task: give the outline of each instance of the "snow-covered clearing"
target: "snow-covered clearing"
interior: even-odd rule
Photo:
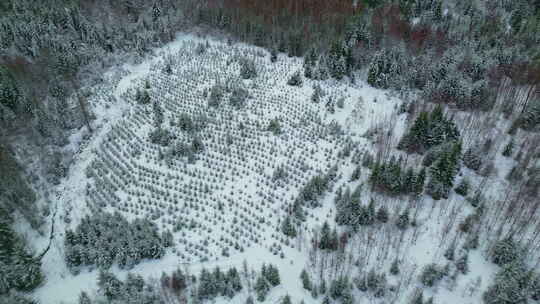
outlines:
[[[362,81],[352,84],[346,82],[305,80],[302,87],[287,86],[289,77],[302,67],[302,59],[279,55],[277,63],[271,63],[267,51],[240,44],[229,46],[224,42],[181,34],[176,41],[156,51],[155,56],[138,65],[126,65],[105,75],[106,83],[96,90],[91,101],[96,118],[92,136],[84,142],[68,175],[56,189],[58,214],[52,248],[42,261],[47,282],[33,294],[42,304],[75,303],[81,291],[96,291],[97,270],[71,275],[63,260],[63,235],[66,228],[72,228],[94,208],[120,212],[129,218],[150,217],[163,229],[174,229],[175,245],[162,260],[141,263],[129,271],[153,278],[180,267],[196,272],[205,267],[234,265],[240,267],[245,259],[249,266],[257,268],[263,263],[274,263],[281,269],[282,285],[273,290],[266,302],[274,303],[283,295],[290,294],[293,302],[320,303],[301,287],[300,273],[304,267],[315,273],[317,267],[310,266],[309,249],[313,229],[327,220],[332,224],[334,211],[333,193],[324,196],[321,207],[308,209],[302,239],[289,241],[277,228],[302,187],[311,178],[337,164],[339,177],[333,188],[348,183],[351,188],[366,181],[368,175],[365,168],[359,181],[349,184],[348,179],[356,165],[347,157],[337,156],[349,144],[354,152],[381,151],[376,139],[380,134],[369,136],[379,126],[386,131],[392,126],[394,143],[406,129],[405,115],[397,114],[402,101],[388,92],[372,88]],[[364,256],[366,260],[361,263],[385,272],[396,255],[403,261],[403,273],[412,272],[396,303],[407,303],[410,292],[419,284],[416,276],[423,265],[433,262],[445,264],[440,239],[449,224],[442,208],[428,198],[418,202],[396,199],[390,201],[389,210],[399,211],[409,204],[423,204],[416,217],[417,227],[403,234],[400,242],[366,241],[375,230],[397,234],[394,225],[378,226],[362,231],[350,241],[349,249],[355,258]],[[152,100],[158,102],[164,114],[163,128],[171,131],[174,137],[170,145],[189,144],[193,135],[180,129],[177,122],[182,113],[205,125],[197,134],[206,148],[191,165],[185,158],[168,158],[169,149],[149,142],[148,135],[155,129],[152,105],[139,105],[135,100],[135,88],[144,89],[147,82]],[[471,272],[458,278],[456,286],[442,285],[428,293],[437,294],[437,303],[479,303],[482,289],[487,286],[495,270],[477,249],[469,257]],[[239,77],[239,58],[253,59],[259,72],[255,79],[245,80]],[[245,106],[239,110],[228,103],[231,88],[244,87],[249,93]],[[217,82],[227,88],[218,108],[207,107],[211,89]],[[443,208],[467,215],[470,211],[461,197],[452,195]],[[318,104],[311,101],[314,83],[320,84],[326,95]],[[277,118],[283,133],[276,135],[266,130],[270,120]],[[273,175],[279,166],[287,172],[285,179],[274,183]],[[350,275],[356,276],[359,268],[356,261],[351,261]],[[366,188],[361,200],[366,205],[372,195]],[[243,293],[233,299],[233,303],[243,303],[247,294]],[[478,276],[483,276],[478,290],[471,290]],[[371,297],[372,303],[387,303],[391,298],[376,299]],[[113,266],[113,271],[122,277],[128,272]],[[365,257],[366,243],[375,250]],[[345,100],[342,109],[335,104],[341,97]],[[172,74],[164,72],[168,63],[172,68]],[[204,52],[198,49],[208,42]],[[365,295],[356,295],[363,303]],[[46,246],[46,239],[37,243]],[[74,141],[81,135],[73,134]]]

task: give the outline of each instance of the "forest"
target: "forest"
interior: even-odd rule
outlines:
[[[45,0],[5,0],[0,2],[0,303],[42,303],[36,293],[51,284],[50,265],[60,261],[68,279],[94,272],[95,292],[81,291],[77,303],[197,303],[213,301],[257,302],[358,303],[368,298],[377,303],[438,303],[466,279],[470,299],[488,304],[539,303],[540,293],[540,1],[340,0],[253,1],[247,0]],[[191,271],[178,267],[161,271],[161,279],[140,274],[147,263],[159,263],[172,256],[183,264],[229,262]],[[432,256],[417,264],[406,260],[418,253],[417,243],[432,242]],[[228,260],[253,254],[265,249],[263,264],[236,265]],[[294,279],[285,269],[287,260],[295,261]],[[145,76],[137,78],[134,66],[148,67]]]

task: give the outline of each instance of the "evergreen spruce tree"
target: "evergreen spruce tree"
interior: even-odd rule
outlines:
[[[289,217],[291,216],[286,216],[282,223],[282,224],[281,228],[283,233],[288,236],[293,238],[296,237],[297,232],[296,231],[296,227],[295,229],[292,219]]]
[[[455,189],[455,192],[460,195],[466,197],[468,193],[470,186],[468,179],[464,178],[460,183]]]
[[[17,84],[15,79],[8,69],[2,65],[0,68],[0,104],[1,104],[9,108],[13,111],[16,111],[18,106],[20,103],[22,98],[22,94]]]
[[[113,300],[118,298],[121,296],[121,292],[123,288],[123,283],[117,279],[115,275],[111,273],[106,271],[100,270],[98,277],[98,286],[101,293],[109,300]]]
[[[461,152],[461,145],[459,142],[455,142],[452,146],[452,150],[443,152],[435,162],[430,169],[431,178],[427,186],[427,193],[433,197],[433,199],[438,200],[442,198],[448,198],[449,192],[453,185],[455,176],[459,170],[459,163]]]
[[[468,168],[474,171],[475,171],[479,170],[482,164],[481,156],[475,151],[471,148],[470,148],[464,153],[463,158],[463,164]]]
[[[403,187],[403,192],[406,193],[414,193],[416,180],[416,174],[415,176],[414,171],[412,168],[408,168],[403,177],[402,185]]]
[[[376,216],[377,220],[382,223],[386,223],[388,221],[389,217],[387,208],[383,205],[378,210]]]
[[[409,216],[409,211],[407,208],[398,218],[396,224],[397,227],[401,230],[405,230],[408,226],[410,221]]]
[[[303,288],[309,291],[313,290],[312,289],[312,285],[311,280],[309,275],[305,269],[303,269],[301,273],[300,277],[302,281]]]
[[[468,254],[466,253],[460,257],[456,262],[456,268],[463,274],[467,274],[469,270],[468,259]]]
[[[485,304],[513,304],[528,303],[528,297],[530,297],[531,272],[527,270],[521,261],[515,261],[504,265],[503,265],[501,269],[496,275],[492,285],[488,287],[488,288],[483,295],[483,300]]]
[[[367,221],[368,225],[372,225],[375,221],[376,215],[375,205],[375,201],[372,197],[372,199],[370,199],[370,202],[367,207]]]
[[[215,297],[219,295],[225,295],[225,279],[224,275],[221,271],[221,270],[218,265],[214,270],[212,274],[212,278],[211,283],[212,281],[212,286],[211,288],[212,292],[211,297]]]
[[[455,254],[455,245],[453,242],[447,249],[444,254],[444,256],[447,260],[452,261],[454,260]]]
[[[291,299],[289,295],[287,293],[287,296],[286,294],[281,302],[281,304],[291,304]]]
[[[79,304],[91,304],[92,302],[90,298],[86,292],[84,291],[83,290],[79,296]]]
[[[415,179],[414,185],[413,194],[418,197],[419,196],[423,193],[426,175],[426,171],[425,168],[422,168],[418,174]]]
[[[444,272],[435,264],[429,264],[424,267],[420,276],[420,280],[425,286],[430,287],[434,286],[437,283],[444,277]]]
[[[537,274],[536,277],[532,283],[531,290],[531,298],[536,301],[539,301],[540,299],[540,274]]]
[[[520,259],[521,254],[520,250],[518,246],[512,238],[505,238],[505,239],[498,241],[493,248],[492,252],[491,257],[492,262],[500,266],[508,264]]]
[[[329,249],[331,245],[331,232],[330,227],[327,221],[326,220],[323,224],[321,231],[321,235],[319,243],[319,248],[322,249]]]
[[[416,292],[411,302],[411,304],[424,304],[423,296],[423,292],[420,290]]]
[[[317,84],[313,86],[313,90],[314,90],[313,94],[311,98],[311,101],[315,103],[319,103],[320,102],[322,97],[323,97],[323,93],[322,89],[319,84]]]
[[[299,71],[296,71],[287,82],[288,85],[293,86],[302,86],[303,82],[302,77]]]
[[[331,303],[330,298],[326,295],[323,299],[322,304],[329,304]]]
[[[274,48],[272,48],[270,54],[270,60],[273,64],[274,63],[277,61],[278,57],[277,54],[278,56],[277,50]]]
[[[262,275],[258,277],[254,287],[256,293],[257,299],[257,301],[261,302],[265,301],[267,295],[270,289],[270,287],[268,284],[266,279],[265,279]]]
[[[278,268],[275,266],[271,264],[269,264],[267,269],[266,278],[273,288],[274,287],[280,285],[281,282]]]
[[[341,276],[336,279],[332,281],[330,287],[329,292],[330,296],[334,299],[338,299],[342,297],[344,293],[349,287],[348,277],[344,276]]]
[[[503,156],[508,157],[512,156],[513,149],[514,145],[513,139],[511,139],[505,147],[502,153]]]
[[[361,175],[361,167],[359,166],[357,166],[353,171],[350,178],[350,181],[355,181],[359,179]]]
[[[400,271],[399,268],[399,262],[397,258],[392,262],[390,269],[390,273],[393,275],[398,275]]]
[[[319,293],[323,295],[325,295],[327,291],[327,287],[326,280],[324,279],[322,279],[320,284],[319,287]]]
[[[198,282],[197,296],[199,300],[203,300],[211,298],[212,296],[215,292],[214,290],[212,274],[207,270],[204,267],[201,271],[200,276]]]

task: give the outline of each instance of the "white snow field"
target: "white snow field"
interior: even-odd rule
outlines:
[[[326,220],[334,227],[334,191],[343,184],[352,188],[367,183],[368,169],[363,169],[360,181],[348,182],[362,152],[386,151],[379,129],[392,130],[392,148],[406,128],[406,114],[398,114],[402,100],[389,92],[372,88],[362,81],[314,81],[306,79],[301,87],[287,85],[289,77],[302,68],[302,59],[280,55],[276,63],[271,63],[268,51],[242,44],[229,45],[216,39],[181,34],[176,41],[158,50],[139,65],[127,65],[104,75],[105,84],[94,88],[91,102],[95,115],[93,135],[82,142],[76,160],[67,177],[58,185],[56,232],[52,247],[42,261],[47,282],[32,295],[43,304],[76,303],[81,291],[96,292],[97,270],[85,270],[74,276],[65,266],[63,254],[63,235],[66,228],[73,228],[92,209],[118,211],[128,218],[152,218],[160,228],[174,231],[174,245],[161,260],[143,262],[129,270],[111,269],[122,278],[130,271],[148,278],[159,278],[162,271],[169,272],[181,266],[195,273],[203,267],[235,265],[241,267],[244,259],[250,267],[257,268],[264,262],[279,266],[282,284],[271,292],[265,303],[275,303],[286,294],[290,294],[293,302],[320,303],[322,298],[315,299],[301,286],[300,273],[304,267],[317,279],[322,275],[329,279],[345,272],[353,278],[374,268],[379,272],[387,272],[396,256],[401,262],[401,275],[386,277],[394,289],[381,298],[354,290],[358,303],[408,303],[415,288],[421,285],[417,278],[423,266],[430,263],[446,264],[443,254],[449,239],[454,239],[457,221],[446,214],[454,213],[460,220],[473,210],[461,197],[454,194],[444,203],[434,202],[426,197],[413,201],[408,198],[383,198],[364,187],[361,200],[366,205],[372,197],[379,204],[387,204],[390,211],[390,222],[365,228],[349,240],[345,252],[331,254],[313,250],[310,241],[315,230]],[[425,289],[425,296],[435,295],[437,303],[480,303],[482,292],[490,282],[496,268],[486,261],[481,250],[472,250],[469,259],[470,272],[466,275],[460,274],[454,285],[444,281],[435,288]],[[305,209],[307,218],[297,239],[289,239],[281,232],[279,223],[290,209],[301,188],[315,175],[327,172],[334,165],[338,165],[338,177],[330,191],[320,199],[321,207]],[[193,135],[180,129],[177,123],[182,113],[205,125],[194,132],[206,147],[191,164],[185,157],[168,157],[170,148],[181,143],[189,144]],[[174,134],[169,147],[152,144],[148,136],[155,128],[152,104],[142,105],[135,101],[136,88],[143,90],[148,82],[150,98],[160,105],[164,115],[163,128]],[[238,109],[228,103],[231,92],[225,92],[218,107],[208,107],[210,91],[216,83],[231,89],[240,85],[250,93],[244,107]],[[406,207],[414,211],[416,226],[402,232],[395,227],[394,220]],[[258,73],[254,79],[244,80],[239,75],[241,58],[253,59]],[[315,82],[327,93],[319,104],[311,101]],[[282,131],[278,136],[267,130],[270,120],[278,118]],[[273,173],[280,167],[288,174],[284,179],[274,182]],[[245,289],[230,302],[243,304],[248,294]],[[329,112],[326,104],[329,99],[334,101],[335,113]],[[348,145],[353,148],[349,156],[338,156]],[[344,98],[343,109],[335,105],[340,98]],[[209,44],[205,51],[200,52],[199,44]],[[173,73],[164,72],[168,62]],[[219,297],[217,303],[230,301]]]

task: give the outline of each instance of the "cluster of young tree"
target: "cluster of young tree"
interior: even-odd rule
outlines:
[[[296,223],[295,224],[296,219],[293,217],[289,215],[287,215],[281,223],[281,231],[287,236],[293,238],[297,236]]]
[[[172,233],[167,231],[160,235],[155,224],[147,219],[136,219],[129,222],[119,213],[112,214],[104,212],[98,212],[84,217],[74,231],[67,229],[65,236],[65,260],[68,266],[73,272],[77,272],[81,266],[95,266],[106,269],[110,267],[113,263],[117,263],[119,267],[129,269],[144,259],[160,259],[164,254],[166,248],[171,246],[173,241]]]
[[[368,205],[363,205],[360,200],[362,185],[358,185],[351,194],[350,187],[346,187],[344,192],[340,187],[335,196],[336,214],[335,220],[338,225],[347,225],[353,228],[353,230],[357,230],[361,226],[367,226],[372,225],[377,222],[386,223],[389,218],[388,209],[384,206],[382,206],[376,211],[375,201],[371,199]]]
[[[278,118],[273,118],[269,123],[266,129],[267,131],[271,132],[275,135],[278,135],[282,133],[282,129],[280,121]]]
[[[372,293],[375,298],[379,298],[383,297],[387,294],[388,290],[388,284],[385,272],[378,273],[373,267],[370,271],[358,277],[354,278],[354,282],[358,289],[363,292],[368,292]]]
[[[329,224],[326,220],[322,226],[320,231],[320,235],[312,240],[314,246],[322,250],[334,251],[338,249],[340,245],[340,240],[336,228],[331,229]]]
[[[353,285],[350,281],[348,276],[344,275],[338,276],[331,280],[329,288],[327,288],[326,280],[322,279],[320,285],[313,282],[311,278],[309,273],[304,269],[301,273],[300,277],[302,284],[303,288],[311,292],[311,295],[316,299],[320,295],[324,296],[323,303],[330,303],[330,298],[339,302],[349,304],[356,303],[352,291]]]
[[[418,116],[411,127],[402,138],[397,147],[411,153],[416,153],[425,154],[423,165],[429,168],[429,181],[426,186],[426,192],[436,200],[448,197],[453,186],[455,177],[460,169],[462,149],[461,150],[460,134],[452,118],[448,118],[443,112],[442,108],[439,104],[430,112],[423,111]],[[478,160],[473,152],[469,151],[467,162],[472,167],[479,167]],[[398,165],[394,165],[390,172],[398,172]],[[406,173],[405,180],[409,176],[414,176],[414,172]],[[414,192],[414,185],[412,192],[418,194],[422,193],[418,184],[418,192]],[[390,183],[398,184],[397,180],[389,180]],[[394,173],[394,177],[397,177],[396,173]],[[422,175],[422,170],[419,175]]]
[[[254,287],[255,292],[257,301],[264,302],[271,288],[275,287],[281,284],[281,281],[279,271],[277,267],[271,264],[267,265],[263,264],[261,268],[261,272],[257,278]]]
[[[523,255],[523,248],[510,237],[497,241],[492,250],[491,257],[491,261],[500,267],[491,286],[490,285],[483,295],[484,304],[507,304],[528,303],[531,299],[536,301],[540,300],[540,273],[535,273],[535,269],[530,269]]]
[[[396,157],[392,156],[389,161],[383,161],[381,162],[378,160],[372,165],[372,169],[369,181],[373,189],[383,193],[394,195],[409,194],[416,196],[421,195],[424,189],[424,185],[426,177],[426,170],[423,168],[416,173],[412,167],[404,168],[402,158],[396,159]]]
[[[98,291],[97,295],[91,296],[86,292],[82,292],[79,297],[79,304],[97,304],[106,303],[115,304],[136,303],[155,304],[176,303],[176,301],[192,301],[199,302],[212,300],[219,296],[225,296],[230,299],[243,289],[239,272],[233,267],[224,272],[217,267],[213,271],[209,271],[203,268],[199,276],[191,275],[178,269],[169,274],[163,273],[158,283],[151,280],[146,281],[139,275],[129,273],[124,281],[120,280],[112,273],[101,269],[98,278]]]
[[[226,272],[222,272],[218,266],[213,271],[209,271],[203,268],[198,279],[197,296],[199,300],[211,300],[218,296],[225,296],[232,299],[236,294],[242,290],[242,286],[239,273],[236,268],[232,267]]]
[[[444,113],[442,106],[438,105],[430,112],[425,111],[421,111],[411,127],[401,139],[398,145],[398,149],[403,150],[409,153],[417,153],[422,154],[430,149],[448,141],[459,140],[460,136],[460,133],[452,118],[447,117]]]
[[[32,252],[25,240],[18,236],[12,227],[12,219],[6,208],[0,204],[0,298],[5,297],[11,299],[10,292],[27,292],[33,290],[43,282],[44,276],[41,270],[41,257]]]
[[[448,275],[448,270],[450,270],[446,267],[442,267],[436,264],[432,263],[427,265],[423,268],[419,278],[422,284],[427,287],[432,287],[434,286],[446,276]]]
[[[299,195],[295,200],[293,204],[292,210],[292,214],[298,219],[302,221],[306,219],[302,208],[307,204],[312,207],[316,207],[320,205],[318,198],[325,193],[325,191],[329,190],[333,181],[334,181],[337,176],[337,166],[333,166],[326,174],[321,174],[317,175],[310,179],[306,185],[301,189]]]
[[[147,282],[139,275],[129,273],[124,281],[119,280],[113,273],[104,270],[100,270],[97,281],[98,285],[98,294],[93,298],[87,293],[83,291],[79,296],[79,304],[92,304],[109,303],[113,304],[128,303],[164,304],[165,302],[161,293],[159,286],[155,286]]]

